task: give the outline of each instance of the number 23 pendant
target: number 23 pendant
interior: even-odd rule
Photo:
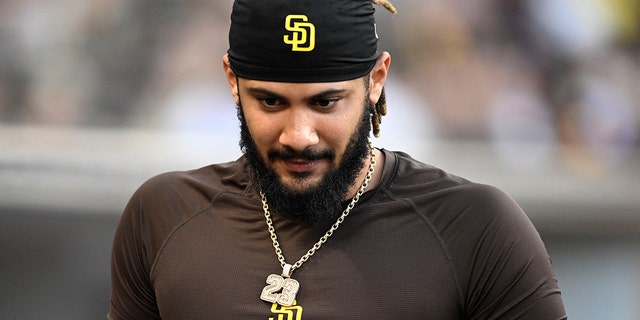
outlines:
[[[260,296],[262,300],[273,303],[277,303],[283,306],[292,306],[293,304],[300,286],[298,281],[289,277],[291,273],[291,270],[286,271],[292,267],[288,265],[284,267],[283,275],[271,274],[266,279],[267,286],[264,287]]]

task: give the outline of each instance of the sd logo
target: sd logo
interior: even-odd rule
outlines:
[[[287,15],[285,23],[285,29],[293,33],[283,37],[284,43],[292,45],[292,51],[297,51],[308,52],[313,50],[315,46],[315,27],[312,23],[308,22],[308,17],[305,15]]]

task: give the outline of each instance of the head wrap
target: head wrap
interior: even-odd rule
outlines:
[[[250,79],[283,82],[329,82],[349,80],[364,76],[372,69],[379,55],[377,48],[377,38],[374,14],[375,10],[370,0],[235,0],[233,7],[229,37],[230,47],[228,51],[231,67],[237,76]]]

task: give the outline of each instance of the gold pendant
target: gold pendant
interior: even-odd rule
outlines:
[[[297,280],[290,278],[291,271],[291,265],[286,264],[283,270],[283,275],[271,274],[266,279],[267,286],[264,287],[260,296],[262,300],[273,303],[277,303],[283,306],[292,306],[296,298],[300,285]]]

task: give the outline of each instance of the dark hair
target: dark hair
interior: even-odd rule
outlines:
[[[371,120],[372,130],[374,137],[379,137],[380,133],[380,126],[382,121],[382,117],[387,114],[387,109],[385,88],[383,87],[381,94],[378,100],[375,105],[370,105]],[[366,92],[369,93],[370,85],[369,74],[363,77]],[[368,99],[368,93],[367,95],[366,99]]]

